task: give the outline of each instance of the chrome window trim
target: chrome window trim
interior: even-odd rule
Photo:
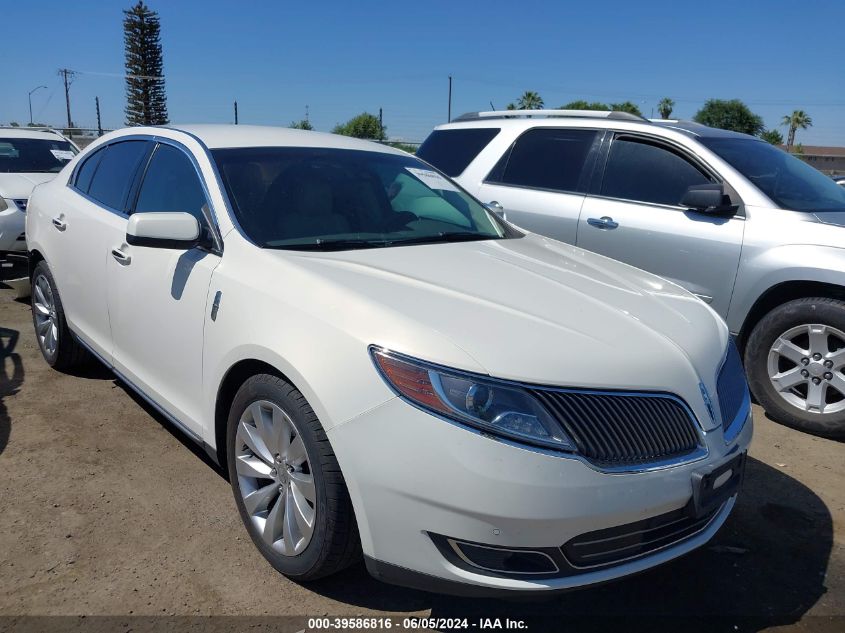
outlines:
[[[673,139],[642,131],[632,131],[615,128],[606,128],[610,133],[608,145],[601,170],[601,183],[599,183],[599,191],[588,196],[599,199],[626,202],[639,205],[671,210],[686,212],[691,210],[679,205],[670,205],[624,198],[605,196],[600,193],[613,143],[619,136],[629,136],[637,140],[665,146],[680,155],[680,157],[713,179],[719,184],[729,187],[739,200],[739,208],[736,214],[729,219],[745,219],[744,203],[739,195],[726,179],[711,165],[687,147]]]
[[[501,379],[436,364],[403,354],[372,343],[367,349],[373,366],[388,388],[402,401],[415,408],[456,427],[507,445],[552,457],[577,460],[594,471],[605,474],[623,474],[653,472],[697,462],[707,458],[710,453],[705,436],[712,431],[706,431],[689,405],[680,397],[672,393],[617,390],[603,390],[530,384],[524,382]],[[373,355],[375,350],[406,361],[438,371],[499,384],[513,388],[594,395],[656,397],[674,400],[685,410],[694,427],[699,440],[699,446],[691,452],[667,459],[638,464],[613,466],[595,464],[577,452],[543,447],[494,434],[449,417],[411,401],[394,388],[382,371]]]
[[[204,153],[208,161],[216,181],[217,187],[223,202],[230,221],[241,237],[251,244],[259,246],[249,238],[238,221],[237,217],[233,210],[232,204],[222,180],[218,167],[210,150],[203,140],[198,136],[190,132],[173,127],[163,126],[163,129],[166,129],[183,134],[190,138],[197,143]],[[216,209],[212,211],[217,219]]]
[[[139,190],[135,193],[139,193],[149,165],[159,145],[169,145],[179,150],[188,157],[199,180],[210,213],[204,215],[209,225],[214,243],[213,252],[218,255],[222,255],[223,247],[223,242],[210,192],[198,162],[192,151],[179,141],[166,137],[150,134],[132,134],[118,137],[97,147],[92,154],[118,143],[126,141],[139,141],[152,142],[154,146],[146,162],[142,167],[143,171],[139,178]],[[95,205],[120,217],[128,219],[131,214],[110,207],[95,199],[78,189],[75,185],[77,174],[81,166],[91,157],[87,157],[75,165],[66,185],[76,193]],[[177,132],[181,131],[174,128],[166,128]]]

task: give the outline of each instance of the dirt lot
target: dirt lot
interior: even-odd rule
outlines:
[[[473,600],[439,596],[383,585],[370,578],[362,566],[318,583],[300,587],[274,572],[257,553],[240,524],[227,481],[199,451],[104,371],[96,368],[74,377],[48,369],[36,347],[27,304],[0,287],[0,570],[0,616],[49,615],[295,615],[304,616],[378,614],[525,618],[536,628],[572,629],[570,623],[598,615],[627,617],[601,630],[631,629],[649,616],[666,615],[701,618],[708,630],[716,618],[730,630],[760,629],[770,626],[809,630],[845,631],[845,444],[808,436],[773,423],[755,407],[756,430],[744,491],[730,520],[708,547],[650,573],[599,588],[570,593],[547,603]],[[0,622],[25,631],[37,622],[4,617]]]

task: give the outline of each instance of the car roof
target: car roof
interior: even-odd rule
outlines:
[[[375,142],[340,135],[281,127],[248,125],[220,124],[187,124],[156,127],[124,128],[120,134],[156,134],[159,130],[164,129],[185,133],[197,139],[210,149],[258,147],[302,147],[352,149],[408,156],[406,152]]]
[[[9,126],[11,127],[0,127],[0,137],[7,138],[30,138],[55,141],[58,140],[68,140],[57,131],[31,128]]]
[[[493,113],[468,113],[448,123],[437,126],[436,130],[483,128],[494,127],[498,128],[561,127],[566,127],[569,122],[573,123],[572,127],[581,127],[586,124],[590,127],[652,130],[656,127],[678,131],[689,137],[706,138],[735,138],[760,140],[752,136],[740,133],[707,126],[692,121],[678,120],[645,119],[624,113],[597,111],[558,111],[563,114],[555,114],[556,111],[545,111],[540,110],[519,115],[519,111],[504,111]]]

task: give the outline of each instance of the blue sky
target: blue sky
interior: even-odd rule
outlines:
[[[741,98],[763,117],[768,128],[777,126],[781,117],[796,108],[806,109],[816,124],[798,135],[799,143],[845,146],[845,60],[842,53],[841,1],[617,2],[572,3],[547,1],[423,2],[219,2],[215,0],[149,0],[148,5],[160,13],[169,112],[172,122],[232,122],[232,100],[238,99],[241,123],[285,125],[304,117],[306,104],[316,130],[326,130],[364,110],[375,113],[382,107],[389,136],[421,141],[447,114],[447,75],[454,77],[452,114],[504,106],[526,90],[537,90],[550,108],[577,98],[606,101],[634,100],[648,117],[662,95],[675,98],[675,117],[691,118],[706,98]],[[104,127],[122,126],[124,109],[122,12],[131,0],[26,1],[0,0],[6,39],[0,62],[0,123],[28,121],[27,91],[42,83],[48,86],[32,94],[35,119],[61,125],[65,120],[64,95],[57,69],[65,67],[81,71],[71,87],[72,118],[80,126],[95,126],[94,97],[100,96]]]

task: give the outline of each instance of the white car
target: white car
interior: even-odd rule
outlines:
[[[24,231],[27,202],[34,187],[53,178],[78,152],[78,147],[57,132],[32,130],[25,128],[0,128],[0,262],[5,261],[10,254],[26,252],[26,243]]]
[[[27,225],[33,284],[33,320],[46,362],[63,370],[92,353],[228,470],[238,510],[255,545],[277,570],[301,582],[337,572],[363,555],[371,574],[386,581],[444,592],[546,592],[607,581],[668,561],[708,542],[733,509],[752,430],[749,394],[726,325],[709,307],[682,289],[651,274],[556,241],[524,233],[499,219],[442,174],[404,152],[354,139],[312,132],[244,126],[130,128],[106,135],[89,147],[31,199]]]

